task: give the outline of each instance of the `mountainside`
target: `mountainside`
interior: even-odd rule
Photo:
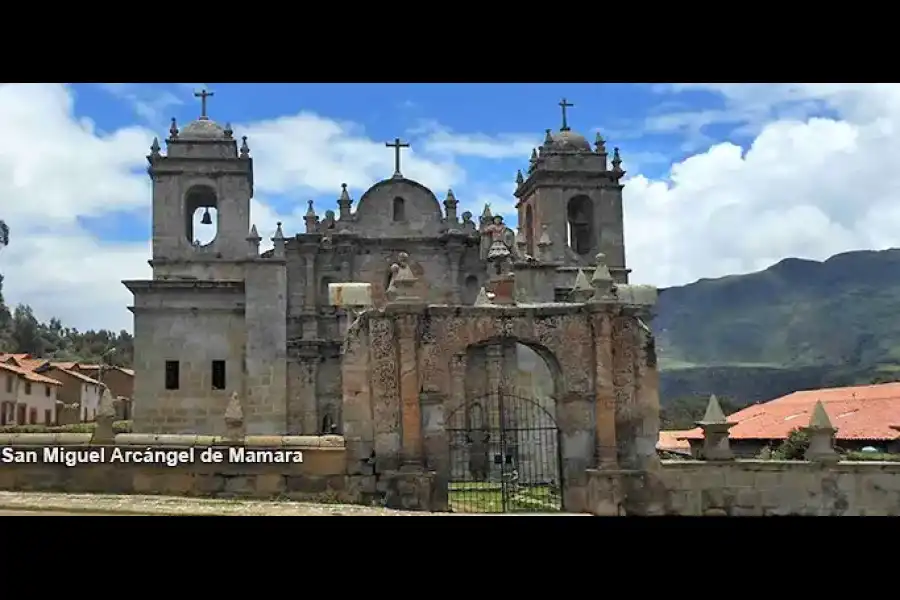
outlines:
[[[663,404],[685,396],[700,396],[715,392],[740,405],[773,398],[800,389],[900,380],[900,250],[841,253],[823,262],[788,258],[761,272],[712,280],[706,279],[691,284],[662,290],[654,325],[662,375]]]

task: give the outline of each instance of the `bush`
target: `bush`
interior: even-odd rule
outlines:
[[[803,460],[805,453],[809,446],[809,441],[807,433],[800,429],[794,429],[789,434],[786,440],[776,449],[772,453],[771,458],[775,460]]]
[[[900,455],[896,454],[851,451],[846,453],[842,458],[843,460],[852,461],[867,461],[890,462],[900,462]]]
[[[26,425],[4,426],[0,427],[0,433],[92,433],[96,427],[96,423],[75,423],[67,425],[57,426],[33,425]],[[132,421],[128,420],[122,420],[113,422],[113,430],[115,434],[124,433],[130,433],[132,430]]]

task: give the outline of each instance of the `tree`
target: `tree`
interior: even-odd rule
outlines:
[[[791,431],[786,439],[772,454],[772,458],[776,460],[803,460],[805,453],[809,446],[809,441],[807,433],[801,429],[798,428]]]

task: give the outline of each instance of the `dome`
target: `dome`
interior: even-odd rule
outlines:
[[[562,151],[591,151],[591,145],[585,137],[578,133],[570,130],[553,132],[550,135],[552,143],[551,148]]]
[[[179,138],[184,139],[223,139],[227,138],[224,127],[213,121],[208,119],[198,119],[190,123],[179,132]]]

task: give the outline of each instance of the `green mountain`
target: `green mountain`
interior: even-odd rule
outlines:
[[[801,389],[893,381],[900,376],[900,249],[842,253],[822,262],[788,258],[761,272],[715,279],[704,279],[691,284],[661,290],[654,327],[662,372],[661,389],[663,405],[687,397],[698,398],[713,393],[725,397],[738,406],[770,399]]]

